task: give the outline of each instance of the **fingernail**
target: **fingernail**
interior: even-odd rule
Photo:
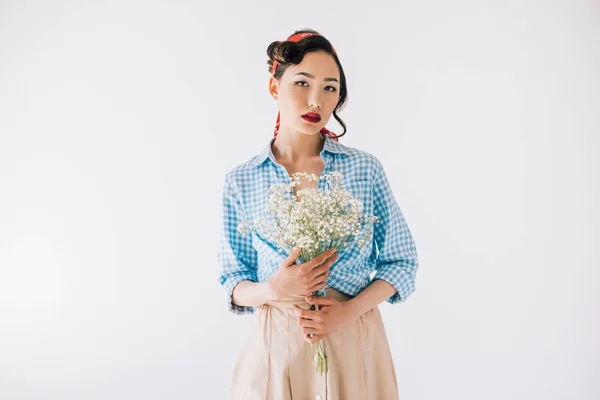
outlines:
[[[312,300],[314,298],[312,297],[314,296],[311,295],[307,296],[308,301],[309,300]]]

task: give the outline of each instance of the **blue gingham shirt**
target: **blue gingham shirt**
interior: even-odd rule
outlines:
[[[392,304],[404,301],[415,291],[415,279],[418,266],[416,247],[409,228],[394,196],[382,164],[373,154],[340,144],[324,134],[325,142],[320,155],[326,164],[323,174],[336,170],[343,174],[345,188],[364,203],[364,212],[380,217],[374,228],[372,241],[361,249],[356,243],[338,251],[339,257],[330,269],[326,284],[344,293],[354,296],[358,294],[374,280],[381,279],[393,285],[397,292],[385,301]],[[232,302],[233,289],[242,279],[260,283],[270,278],[288,255],[274,244],[254,233],[243,236],[236,230],[242,220],[255,220],[263,212],[270,186],[277,183],[290,183],[291,179],[285,167],[277,162],[271,148],[274,136],[261,153],[234,167],[226,173],[223,186],[220,241],[218,251],[218,260],[220,268],[219,280],[225,291],[228,310],[236,314],[252,314],[255,307],[240,306]],[[325,189],[327,183],[323,180],[318,182],[318,189]],[[324,295],[324,288],[315,295]],[[371,278],[373,270],[376,274]]]

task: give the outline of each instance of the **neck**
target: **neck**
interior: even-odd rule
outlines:
[[[300,163],[311,158],[319,156],[323,148],[326,139],[321,132],[311,135],[299,133],[290,133],[280,129],[271,146],[274,156],[279,160],[295,164]]]

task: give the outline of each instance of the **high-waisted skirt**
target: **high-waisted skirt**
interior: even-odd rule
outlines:
[[[256,308],[233,371],[229,395],[229,400],[398,400],[398,383],[386,333],[379,307],[371,309],[355,320],[331,333],[320,341],[327,357],[328,371],[321,374],[316,371],[316,347],[306,342],[293,307],[294,303],[307,310],[308,305],[302,296],[267,303]],[[342,302],[352,298],[327,285],[326,296]]]

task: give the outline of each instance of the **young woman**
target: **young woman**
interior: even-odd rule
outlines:
[[[224,289],[229,310],[236,314],[253,314],[253,319],[235,366],[228,397],[237,400],[265,399],[368,400],[398,399],[397,378],[378,304],[386,300],[392,304],[405,301],[415,290],[415,280],[418,263],[414,240],[392,191],[382,164],[373,154],[340,144],[338,138],[345,134],[346,126],[336,113],[345,104],[347,97],[346,79],[336,51],[328,40],[313,30],[297,31],[285,41],[274,41],[267,48],[270,77],[269,92],[280,104],[274,135],[261,153],[231,169],[225,176],[222,201],[223,220],[218,257],[220,265],[220,282]],[[290,183],[292,174],[301,171],[320,176],[335,170],[342,172],[346,189],[362,201],[366,212],[378,217],[371,245],[360,248],[356,245],[337,252],[328,251],[305,263],[296,264],[300,252],[286,256],[273,244],[255,234],[243,236],[236,230],[240,222],[257,218],[263,210],[270,186],[277,183]],[[327,357],[328,373],[317,374],[314,350],[309,354],[307,343],[321,342]],[[344,132],[339,137],[324,127],[332,115],[343,126]],[[303,183],[298,189],[306,187],[324,188],[325,181]],[[304,297],[307,292],[316,292],[325,296]],[[322,309],[310,310],[309,304],[321,305]]]

